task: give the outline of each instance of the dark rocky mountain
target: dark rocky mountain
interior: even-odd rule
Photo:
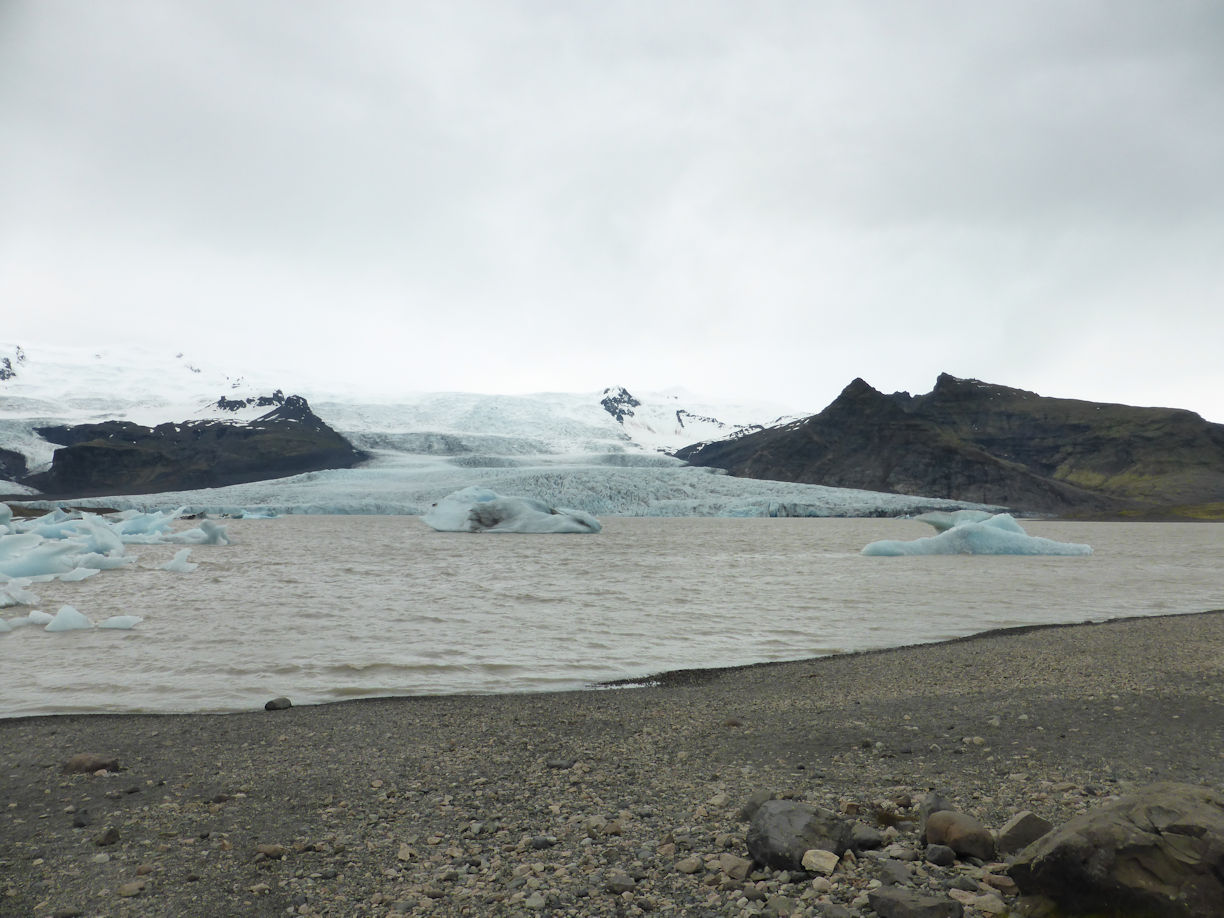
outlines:
[[[633,409],[641,406],[641,402],[623,387],[604,389],[601,405],[616,421],[623,424],[626,417],[634,416]]]
[[[304,398],[278,393],[268,398],[274,409],[247,423],[214,420],[161,424],[151,428],[123,421],[41,427],[36,432],[58,446],[49,470],[24,477],[21,482],[55,498],[145,493],[205,488],[283,477],[317,470],[352,467],[367,457],[315,415]]]
[[[695,465],[718,467],[742,477],[812,483],[996,504],[1022,511],[1070,515],[1187,518],[1224,518],[1224,425],[1210,423],[1189,410],[1149,408],[1045,397],[1026,391],[941,374],[932,392],[914,397],[904,392],[885,395],[857,378],[824,411],[800,421],[730,439],[688,446],[675,454]]]

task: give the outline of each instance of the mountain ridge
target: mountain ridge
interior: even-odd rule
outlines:
[[[694,465],[721,468],[736,476],[925,495],[1003,505],[1024,511],[1067,515],[1212,516],[1224,509],[1212,506],[1224,502],[1224,428],[1184,409],[1141,407],[1058,398],[942,373],[929,393],[915,396],[903,391],[888,396],[856,377],[824,411],[798,421],[728,440],[692,444],[674,454]]]
[[[37,434],[57,446],[49,469],[19,478],[19,484],[36,489],[45,497],[67,498],[159,492],[218,487],[329,469],[350,468],[368,457],[316,416],[303,397],[278,393],[254,401],[262,407],[273,403],[273,409],[250,421],[205,420],[145,426],[126,421],[36,427]]]

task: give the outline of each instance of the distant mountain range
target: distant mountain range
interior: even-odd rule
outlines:
[[[1224,425],[1207,422],[1195,413],[1179,409],[1138,407],[1040,396],[1035,393],[942,374],[929,394],[914,396],[904,392],[886,395],[857,378],[822,412],[797,421],[714,442],[696,443],[675,453],[694,465],[721,468],[736,476],[910,494],[922,494],[1005,506],[1024,511],[1086,517],[1224,519]]]
[[[81,505],[147,509],[182,506],[214,512],[265,510],[285,512],[418,514],[452,491],[476,484],[597,514],[679,516],[895,516],[963,506],[955,502],[736,478],[687,465],[669,454],[685,444],[759,429],[783,419],[777,406],[714,404],[682,391],[632,392],[617,385],[596,393],[512,395],[433,392],[376,398],[325,388],[300,387],[248,373],[220,373],[212,361],[179,354],[0,345],[0,493],[14,499],[69,498]],[[276,417],[278,405],[300,405],[313,418],[305,423]]]
[[[1224,519],[1224,428],[1187,411],[1047,398],[1030,392],[942,375],[928,395],[882,394],[859,378],[823,411],[806,417],[775,406],[716,404],[684,392],[638,393],[619,386],[582,394],[486,395],[467,393],[408,393],[393,399],[374,399],[306,388],[287,396],[263,379],[219,372],[185,355],[139,355],[0,345],[0,493],[31,498],[150,494],[204,506],[257,505],[323,512],[421,512],[449,491],[475,483],[598,513],[669,515],[894,515],[947,506],[946,501],[1042,514]]]
[[[56,446],[50,468],[20,477],[18,483],[57,498],[156,493],[201,488],[212,488],[331,469],[352,467],[368,457],[314,415],[304,397],[276,393],[245,400],[219,399],[219,407],[233,412],[253,406],[272,409],[250,421],[203,420],[145,426],[125,421],[35,427],[35,433]]]

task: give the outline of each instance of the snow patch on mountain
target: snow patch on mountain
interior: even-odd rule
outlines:
[[[777,406],[755,403],[712,404],[691,393],[678,389],[655,393],[646,393],[640,399],[621,385],[603,390],[600,400],[601,405],[635,443],[643,447],[669,453],[693,443],[738,436],[751,431],[788,422],[797,415]]]

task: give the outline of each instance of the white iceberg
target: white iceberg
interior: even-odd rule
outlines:
[[[0,535],[0,560],[11,559],[23,554],[33,547],[41,543],[42,537],[34,533],[15,533],[13,534]]]
[[[44,630],[50,632],[88,629],[93,627],[93,621],[70,605],[66,605],[61,607],[57,613],[46,625]]]
[[[190,548],[183,548],[174,555],[173,559],[159,566],[160,570],[186,573],[191,572],[197,569],[200,564],[186,560],[193,550]]]
[[[73,541],[79,544],[82,552],[104,555],[123,554],[124,544],[115,527],[105,520],[90,514],[83,514],[80,520],[75,521],[75,527],[71,530]]]
[[[915,516],[914,519],[931,525],[938,532],[943,532],[962,524],[977,522],[985,522],[997,514],[991,512],[973,509],[962,509],[954,511],[931,511]],[[1024,532],[1013,519],[1015,526],[1015,531]],[[1006,526],[1007,524],[1001,522],[997,525]]]
[[[165,535],[161,541],[181,544],[204,545],[220,545],[231,544],[225,526],[206,519],[201,521],[198,527],[171,534]]]
[[[504,497],[487,488],[468,487],[450,494],[435,504],[421,520],[437,531],[464,532],[564,533],[598,533],[602,527],[594,517],[582,511],[553,507],[543,501],[530,498]]]
[[[32,582],[27,578],[9,580],[5,582],[0,582],[0,608],[19,605],[27,605],[38,602],[37,596],[25,588]]]
[[[57,576],[68,572],[75,568],[74,556],[80,551],[77,545],[66,541],[50,541],[42,540],[29,549],[8,557],[0,558],[0,573],[14,578],[23,577],[37,577],[45,575]]]
[[[978,511],[959,511],[955,514],[933,513],[916,517],[938,529],[937,535],[909,541],[887,540],[872,542],[862,549],[862,555],[876,556],[950,555],[954,554],[1087,556],[1093,553],[1090,545],[1075,543],[1066,543],[1026,534],[1020,524],[1009,514],[983,515]]]
[[[118,615],[107,618],[96,625],[101,629],[112,629],[129,630],[142,621],[144,617],[131,615]]]
[[[77,582],[82,581],[100,573],[100,569],[96,568],[82,566],[78,566],[64,574],[58,575],[57,579],[62,582]]]
[[[16,628],[34,624],[30,619],[29,615],[12,618],[6,621],[5,623],[7,627],[5,630],[12,630]]]
[[[126,556],[121,550],[117,553],[113,552],[106,554],[101,554],[94,552],[83,554],[77,557],[76,562],[81,567],[99,570],[113,570],[131,564],[137,559],[133,556]]]

